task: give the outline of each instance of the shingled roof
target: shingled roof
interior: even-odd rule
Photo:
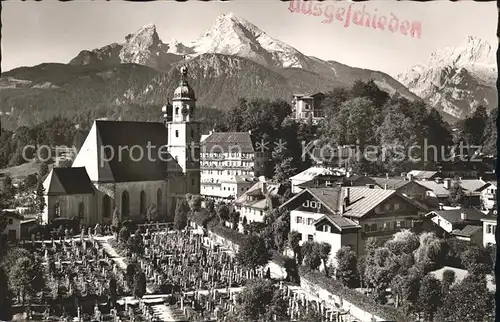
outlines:
[[[249,132],[214,132],[204,139],[202,143],[202,153],[229,153],[233,152],[244,153],[251,153],[255,152],[251,136]]]
[[[66,168],[62,168],[54,167],[45,180],[44,187],[47,195],[61,195],[84,194],[94,194],[94,188],[84,167]]]

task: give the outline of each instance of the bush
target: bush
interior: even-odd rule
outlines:
[[[306,279],[310,282],[338,296],[365,311],[390,321],[404,322],[409,321],[402,313],[392,307],[381,305],[376,303],[370,298],[360,293],[355,290],[344,287],[341,282],[327,277],[319,272],[311,271],[300,266],[299,271],[300,277]]]

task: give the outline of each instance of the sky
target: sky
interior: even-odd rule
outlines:
[[[425,64],[431,53],[442,47],[462,45],[468,36],[476,36],[488,41],[496,49],[497,10],[495,2],[449,1],[418,2],[402,1],[372,1],[353,4],[353,10],[360,10],[366,5],[366,12],[390,17],[391,13],[402,21],[420,21],[422,26],[422,38],[418,39],[398,33],[354,25],[344,27],[344,23],[336,20],[331,23],[322,23],[323,17],[290,12],[288,2],[261,0],[234,0],[226,2],[210,2],[190,1],[185,2],[163,1],[136,3],[114,0],[108,2],[79,0],[67,2],[47,0],[38,2],[3,2],[1,48],[2,52],[1,71],[23,66],[31,66],[47,62],[67,63],[82,50],[92,50],[114,42],[121,43],[127,34],[133,33],[146,24],[154,23],[161,39],[166,43],[174,37],[179,41],[185,43],[196,39],[209,28],[220,14],[231,12],[251,22],[269,35],[287,43],[305,54],[327,60],[333,60],[352,66],[383,71],[393,76],[417,64]],[[325,1],[322,6],[327,4],[347,8],[351,2],[343,1]]]

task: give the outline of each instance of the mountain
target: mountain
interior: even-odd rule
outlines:
[[[289,101],[294,93],[309,93],[332,90],[333,88],[351,86],[357,79],[366,80],[373,79],[382,89],[392,93],[397,92],[413,101],[420,99],[392,77],[382,72],[352,67],[333,61],[324,61],[315,57],[307,56],[291,46],[271,37],[249,22],[230,13],[219,16],[211,27],[194,42],[185,44],[173,39],[167,43],[162,42],[154,24],[147,24],[135,33],[127,35],[123,43],[115,43],[93,50],[83,50],[67,64],[42,64],[37,66],[18,68],[2,74],[0,80],[0,106],[14,109],[13,121],[23,125],[28,116],[39,121],[52,114],[60,113],[71,115],[91,112],[108,105],[118,115],[131,106],[164,105],[171,96],[179,81],[178,67],[185,64],[189,69],[190,84],[196,91],[199,105],[225,110],[234,105],[240,97],[280,98]]]
[[[484,40],[474,37],[468,37],[464,44],[460,46],[443,48],[432,54],[427,64],[415,66],[408,71],[397,76],[398,80],[405,85],[414,93],[443,112],[459,119],[463,119],[472,113],[478,105],[483,105],[490,109],[494,108],[498,102],[496,86],[497,71],[496,60],[496,50]]]

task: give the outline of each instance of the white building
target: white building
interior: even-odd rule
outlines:
[[[255,183],[256,177],[260,176],[264,170],[267,154],[256,150],[250,132],[210,132],[208,136],[203,136],[201,143],[201,187],[200,192],[202,195],[216,199],[236,199],[251,187]]]
[[[486,247],[489,245],[496,245],[496,240],[495,238],[497,222],[497,217],[495,216],[489,216],[481,219],[483,226],[483,246]]]
[[[315,124],[319,122],[324,116],[323,111],[319,102],[326,96],[322,93],[317,93],[312,95],[294,94],[292,102],[293,114],[296,120],[304,121],[311,120]]]
[[[492,182],[490,181],[484,186],[479,189],[481,196],[481,205],[484,211],[485,210],[492,210],[496,209],[496,199],[497,187],[496,182]]]
[[[332,177],[332,183],[334,182],[333,178],[342,176],[342,173],[339,171],[326,168],[322,167],[311,167],[295,175],[290,178],[292,188],[291,189],[292,193],[297,193],[301,192],[304,188],[298,187],[302,184],[306,183],[319,177]]]

